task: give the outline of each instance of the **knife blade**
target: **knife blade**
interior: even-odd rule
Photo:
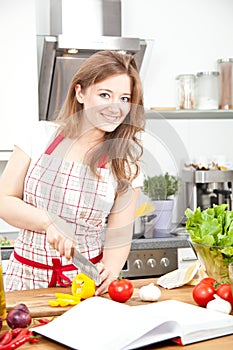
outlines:
[[[76,248],[73,248],[73,251],[72,262],[80,271],[88,276],[92,279],[93,279],[97,287],[98,286],[101,284],[101,277],[99,272],[96,266],[86,258],[80,253],[78,252]]]

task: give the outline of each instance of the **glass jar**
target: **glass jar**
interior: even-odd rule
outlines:
[[[176,77],[177,92],[177,96],[176,109],[185,109],[189,110],[195,108],[195,95],[196,83],[196,79],[195,75],[191,74],[181,74]]]
[[[6,305],[5,294],[3,278],[2,262],[1,253],[1,247],[0,250],[0,317],[3,319],[7,318],[6,317]]]
[[[224,59],[218,59],[217,61],[218,65],[218,69],[220,73],[220,92],[221,90],[220,97],[220,109],[224,109],[228,110],[233,108],[233,58],[228,58]]]
[[[205,110],[218,109],[219,107],[219,100],[220,96],[219,87],[220,74],[216,71],[211,71],[213,72],[198,72],[197,74],[196,91],[196,108]]]

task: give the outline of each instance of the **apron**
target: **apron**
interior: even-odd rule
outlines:
[[[61,155],[57,148],[66,140],[60,133],[48,147],[35,164],[30,167],[25,180],[24,191],[24,202],[45,210],[52,215],[56,215],[72,225],[77,248],[84,256],[94,263],[98,262],[102,259],[103,237],[105,222],[114,202],[115,192],[117,185],[111,174],[109,169],[105,168],[106,159],[101,160],[98,170],[99,176],[95,177],[88,166],[75,162],[68,162],[62,156],[54,157],[52,153]],[[15,241],[14,250],[6,271],[6,291],[15,290],[43,288],[52,287],[57,285],[64,286],[69,286],[77,273],[77,268],[69,262],[47,243],[45,231],[21,230],[19,236]]]

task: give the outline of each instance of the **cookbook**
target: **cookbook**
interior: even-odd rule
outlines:
[[[127,350],[139,348],[148,345],[170,339],[181,345],[184,345],[201,341],[226,335],[233,334],[233,316],[210,310],[205,308],[174,300],[160,301],[143,305],[133,306],[116,302],[112,300],[95,296],[83,301],[49,323],[32,330],[37,333],[42,335],[62,344],[78,350],[88,350],[92,349],[99,350]]]

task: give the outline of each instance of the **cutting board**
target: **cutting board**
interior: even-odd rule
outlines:
[[[31,317],[36,318],[43,317],[47,317],[58,316],[62,314],[73,306],[61,307],[53,307],[49,305],[48,300],[56,299],[55,293],[66,293],[71,294],[71,287],[55,287],[57,288],[36,289],[32,290],[16,291],[6,293],[6,298],[7,310],[9,310],[18,304],[22,303],[26,304],[30,312]],[[134,292],[133,295],[127,303],[127,304],[132,305],[137,305],[142,303],[138,295],[138,288],[134,288]],[[109,298],[109,294],[105,294],[104,297]]]
[[[65,288],[59,287],[54,288],[38,289],[23,291],[15,291],[6,293],[6,298],[7,310],[9,310],[18,304],[22,303],[26,304],[30,312],[31,316],[36,318],[39,317],[43,317],[58,316],[62,314],[72,306],[62,307],[52,307],[48,304],[48,300],[52,299],[56,299],[55,297],[55,293],[67,293],[71,294],[71,289],[67,287]]]

